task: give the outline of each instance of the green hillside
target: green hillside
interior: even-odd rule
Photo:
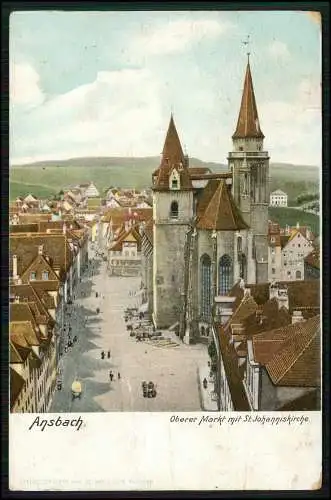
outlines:
[[[141,188],[150,186],[152,172],[159,166],[160,157],[132,158],[107,157],[103,158],[75,158],[70,160],[41,162],[25,165],[10,166],[11,200],[19,194],[27,194],[33,184],[33,190],[36,196],[47,196],[45,189],[49,188],[52,193],[72,185],[89,181],[93,181],[101,193],[110,185],[116,186]],[[316,192],[319,188],[319,169],[315,167],[276,163],[270,165],[270,190],[281,189],[289,194],[289,205],[294,206],[296,202],[296,197],[304,192]],[[195,158],[190,158],[190,166],[195,167],[205,166],[216,172],[227,170],[226,164],[205,162]]]
[[[46,198],[50,197],[55,194],[57,190],[49,186],[45,186],[40,184],[31,184],[20,182],[16,182],[11,179],[10,181],[9,192],[10,200],[15,200],[19,196],[26,196],[30,194],[37,196],[37,197]]]
[[[310,213],[305,212],[301,210],[293,208],[277,207],[269,207],[269,218],[274,222],[279,223],[281,227],[285,227],[287,225],[291,226],[295,226],[299,222],[303,226],[309,226],[315,235],[320,235],[320,219],[317,215]]]

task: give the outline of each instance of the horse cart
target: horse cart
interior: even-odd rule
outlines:
[[[81,383],[80,381],[76,379],[72,384],[71,389],[72,394],[72,398],[73,400],[77,398],[81,399],[80,398],[82,393],[82,388]]]

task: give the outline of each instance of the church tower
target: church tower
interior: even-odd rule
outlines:
[[[153,208],[154,230],[153,273],[153,318],[157,328],[168,327],[179,321],[183,306],[184,294],[184,274],[185,260],[184,253],[186,236],[193,218],[193,189],[189,174],[187,159],[184,155],[172,115],[170,121],[164,145],[160,167],[153,173]]]
[[[246,71],[242,99],[236,129],[232,137],[233,151],[229,153],[228,160],[233,179],[232,191],[235,202],[242,212],[245,221],[251,229],[253,238],[253,256],[256,261],[256,282],[268,282],[268,216],[269,194],[269,153],[263,149],[264,136],[261,130],[258,115],[252,79],[249,56]]]

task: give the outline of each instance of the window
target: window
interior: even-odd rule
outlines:
[[[239,151],[243,151],[243,146],[240,146],[239,149]]]
[[[33,281],[31,280],[36,280],[36,272],[31,272],[30,275],[30,280]]]
[[[231,258],[227,255],[226,254],[221,257],[221,258],[219,262],[219,294],[222,295],[226,295],[232,286],[232,262]]]
[[[170,211],[170,217],[173,218],[178,218],[178,205],[177,201],[173,201],[171,204]]]
[[[48,271],[44,271],[42,274],[42,280],[47,280],[49,279],[49,275]]]
[[[247,261],[246,257],[244,253],[242,253],[238,255],[239,267],[240,278],[244,279],[244,281],[247,281]]]
[[[201,294],[200,311],[203,318],[210,318],[211,312],[211,260],[209,256],[205,254],[201,258]]]
[[[178,180],[176,179],[172,179],[172,183],[171,185],[172,189],[178,189]]]
[[[203,326],[202,325],[200,330],[201,336],[205,336],[205,327]]]
[[[291,275],[291,271],[288,271],[287,274],[289,277]]]
[[[301,271],[299,270],[297,271],[296,272],[296,278],[297,280],[301,280]]]
[[[272,274],[275,274],[276,273],[276,269],[274,268],[272,268]]]
[[[298,244],[298,248],[302,247],[301,246],[301,244]]]

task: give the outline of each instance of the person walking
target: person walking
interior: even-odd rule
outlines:
[[[121,376],[120,372],[118,372],[118,380],[120,380]]]
[[[111,355],[110,350],[108,350],[107,354],[107,358],[110,359]]]
[[[104,359],[105,358],[105,354],[103,350],[101,353],[101,359]]]

